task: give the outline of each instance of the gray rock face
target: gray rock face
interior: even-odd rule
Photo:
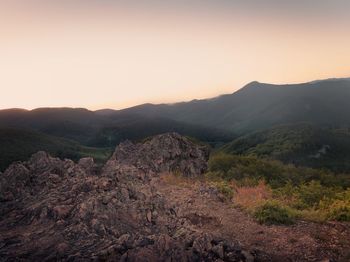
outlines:
[[[115,160],[119,163],[127,164],[149,173],[151,171],[156,173],[165,172],[179,172],[186,176],[195,176],[200,175],[207,170],[207,163],[209,155],[209,151],[207,147],[201,146],[195,144],[185,137],[183,137],[176,133],[169,133],[156,136],[143,143],[135,144],[129,141],[121,143],[116,149],[112,157]]]
[[[91,174],[96,171],[96,167],[94,161],[94,159],[90,157],[85,157],[87,158],[81,158],[78,163],[78,164],[86,173]]]
[[[54,158],[43,152],[35,153],[28,162],[12,164],[0,177],[0,261],[22,260],[27,261],[43,261],[54,260],[71,261],[80,260],[138,261],[246,261],[238,244],[221,239],[216,236],[193,230],[189,221],[177,216],[172,204],[167,201],[166,197],[157,192],[154,181],[158,179],[157,173],[177,170],[191,176],[201,174],[206,168],[207,151],[176,134],[166,134],[151,139],[143,144],[134,145],[128,142],[121,144],[99,174],[90,171],[94,166],[92,159],[83,159],[77,164],[71,161]]]

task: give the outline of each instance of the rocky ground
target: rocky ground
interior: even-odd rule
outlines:
[[[192,179],[185,185],[174,184],[167,178],[172,173],[182,174],[189,178],[199,177],[207,168],[208,149],[193,143],[187,139],[176,134],[165,134],[153,138],[141,144],[126,142],[119,145],[111,158],[102,169],[97,169],[92,159],[88,158],[82,159],[77,164],[71,161],[54,158],[43,152],[36,153],[26,162],[13,163],[0,177],[0,261],[79,261],[83,260],[112,261],[336,261],[346,257],[350,244],[350,225],[337,223],[324,225],[301,222],[294,226],[261,226],[223,200],[216,190],[197,179]]]
[[[210,232],[220,236],[225,239],[234,239],[239,242],[242,247],[254,255],[256,261],[350,261],[350,223],[330,222],[324,224],[301,221],[292,226],[274,225],[269,226],[259,224],[245,213],[233,207],[233,203],[229,201],[224,200],[221,194],[214,188],[209,187],[204,181],[187,180],[183,180],[169,176],[164,176],[159,181],[157,187],[161,194],[166,195],[168,200],[176,206],[178,216],[183,217],[189,220],[197,230],[204,232]]]

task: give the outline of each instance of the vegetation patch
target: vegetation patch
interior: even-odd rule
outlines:
[[[177,171],[170,173],[162,174],[161,178],[164,183],[174,185],[176,186],[189,188],[192,187],[194,182],[195,182],[193,178],[188,177],[184,176],[181,172]]]
[[[350,133],[348,129],[345,129],[321,127],[306,123],[293,124],[277,126],[264,130],[255,132],[242,136],[223,146],[220,150],[225,153],[230,154],[250,156],[279,160],[287,164],[292,163],[298,166],[305,166],[315,168],[325,168],[337,172],[350,172],[350,163],[348,160],[350,156]]]
[[[256,208],[255,213],[254,211],[254,216],[257,220],[259,223],[270,224],[293,224],[295,221],[296,217],[296,213],[290,208],[277,201],[273,200],[268,200],[260,206]]]
[[[328,214],[329,216],[328,218],[332,220],[345,221],[350,221],[350,201],[348,200],[346,201],[338,200],[334,202],[329,208]]]
[[[272,198],[272,191],[270,187],[266,185],[264,181],[260,181],[257,185],[251,186],[237,185],[237,183],[234,183],[235,191],[234,198],[234,202],[235,206],[242,208],[251,212],[252,212],[259,206],[267,200]]]
[[[350,221],[350,175],[346,174],[339,175],[329,171],[307,168],[296,167],[291,165],[286,165],[280,162],[248,156],[229,155],[220,153],[211,156],[209,163],[209,171],[205,177],[210,181],[214,181],[219,191],[224,188],[226,192],[230,192],[235,206],[241,208],[254,216],[260,223],[275,224],[289,224],[294,222],[297,218],[320,222],[328,220],[346,221]]]
[[[23,130],[8,128],[0,128],[0,171],[4,170],[14,161],[27,161],[31,155],[39,151],[45,151],[56,157],[64,158],[68,158],[76,161],[83,157],[93,157],[97,163],[104,163],[109,158],[112,153],[112,148],[98,148],[82,146],[77,142],[67,139],[44,134],[30,130]]]
[[[209,184],[212,184],[210,185],[216,187],[219,192],[227,199],[232,199],[232,198],[234,194],[234,190],[230,184],[228,182],[224,181],[216,181]]]

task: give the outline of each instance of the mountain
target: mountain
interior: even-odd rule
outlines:
[[[98,116],[93,112],[86,109],[78,108],[40,108],[28,111],[28,110],[9,109],[0,111],[0,127],[8,127],[24,129],[32,129],[50,135],[62,137],[69,139],[75,140],[81,143],[86,144],[91,136],[94,134],[99,126],[105,123],[104,119]]]
[[[253,82],[234,93],[220,96],[215,98],[171,104],[146,104],[121,110],[114,110],[108,109],[93,111],[81,108],[41,108],[32,110],[14,109],[0,110],[0,128],[9,128],[42,134],[57,138],[72,140],[84,146],[99,147],[112,147],[126,139],[139,141],[147,137],[167,132],[177,132],[183,135],[193,137],[217,147],[233,140],[239,136],[281,125],[294,125],[300,123],[309,123],[316,127],[336,129],[350,127],[350,79],[328,79],[308,83],[288,85],[276,85]],[[343,163],[341,169],[346,168]],[[330,137],[334,137],[333,133]]]
[[[154,129],[154,123],[162,127],[160,131],[147,132],[151,135],[172,131],[177,131],[179,125],[183,126],[182,134],[196,136],[201,130],[206,129],[211,133],[209,140],[226,141],[221,137],[236,134],[243,134],[277,125],[307,122],[322,126],[350,126],[350,82],[349,78],[323,80],[300,84],[284,85],[277,85],[252,82],[236,92],[209,99],[191,101],[172,104],[145,104],[121,110],[114,110],[108,109],[93,111],[80,108],[42,108],[29,111],[20,109],[0,110],[0,127],[11,127],[30,128],[48,134],[75,140],[86,145],[94,145],[105,128],[111,128],[129,130],[128,126],[134,126],[137,121],[140,128],[142,122],[142,130]],[[152,122],[152,128],[146,122]],[[123,136],[123,138],[134,139],[131,137]],[[187,132],[186,125],[191,131]]]
[[[338,172],[350,172],[350,165],[348,160],[350,159],[350,128],[342,129],[322,128],[317,126],[303,123],[304,124],[284,125],[270,128],[265,130],[254,132],[238,138],[222,147],[219,151],[226,153],[251,156],[255,156],[261,158],[270,158],[279,160],[285,163],[290,163],[299,166],[304,166],[316,168],[326,168]]]
[[[114,112],[108,114],[116,118],[126,114],[136,114],[140,116],[144,116],[163,117],[187,123],[213,127],[242,134],[253,131],[270,127],[274,125],[289,124],[301,122],[309,122],[318,125],[346,126],[350,125],[350,86],[350,79],[333,79],[317,81],[308,83],[287,85],[277,85],[254,82],[247,85],[233,94],[223,95],[215,98],[202,100],[172,104],[162,104],[158,105],[146,104]]]

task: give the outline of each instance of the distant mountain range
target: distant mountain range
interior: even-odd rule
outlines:
[[[350,77],[341,79],[334,79],[320,80],[302,84],[276,85],[256,82],[252,82],[236,92],[209,99],[197,100],[172,104],[145,104],[121,110],[106,109],[94,111],[78,108],[41,108],[30,111],[19,109],[0,110],[0,125],[27,127],[58,135],[57,124],[60,132],[64,125],[68,125],[70,139],[75,137],[76,130],[81,138],[102,126],[125,125],[126,123],[143,121],[144,119],[162,121],[176,121],[176,123],[186,123],[190,125],[218,129],[240,134],[277,125],[304,122],[308,122],[320,125],[334,125],[341,126],[350,124]],[[84,132],[80,133],[83,128]]]
[[[172,104],[170,105],[164,104],[158,105],[146,104],[114,112],[110,112],[109,115],[116,117],[129,114],[144,116],[162,117],[199,125],[214,127],[240,134],[270,127],[274,125],[287,124],[302,122],[308,122],[319,125],[332,125],[341,126],[350,124],[350,78],[344,79],[331,79],[311,82],[309,83],[286,85],[276,85],[253,82],[247,85],[233,94],[223,95],[215,98],[202,100],[194,100],[190,102]]]
[[[105,148],[111,148],[125,139],[136,140],[141,140],[149,136],[167,132],[175,132],[195,138],[217,147],[232,141],[241,136],[282,125],[297,125],[301,123],[307,123],[317,128],[342,129],[350,127],[350,78],[343,79],[329,79],[300,84],[282,85],[277,85],[253,82],[233,93],[220,96],[210,99],[197,100],[172,104],[145,104],[121,110],[106,109],[93,111],[81,108],[41,108],[32,110],[14,109],[0,110],[0,130],[7,130],[2,133],[2,141],[6,140],[5,134],[9,135],[9,129],[25,132],[31,132],[34,137],[38,138],[39,134],[49,135],[45,140],[57,137],[67,139],[85,146]]]
[[[99,111],[95,112],[79,108],[42,108],[29,111],[16,109],[0,110],[0,128],[28,129],[34,131],[38,131],[53,136],[74,140],[84,145],[103,147],[113,147],[120,142],[127,139],[134,140],[139,140],[149,136],[167,132],[177,132],[184,135],[195,137],[203,141],[208,142],[230,141],[234,137],[230,132],[211,127],[192,124],[158,116],[153,117],[127,113],[121,114],[117,111],[111,111],[114,113],[104,114]]]

